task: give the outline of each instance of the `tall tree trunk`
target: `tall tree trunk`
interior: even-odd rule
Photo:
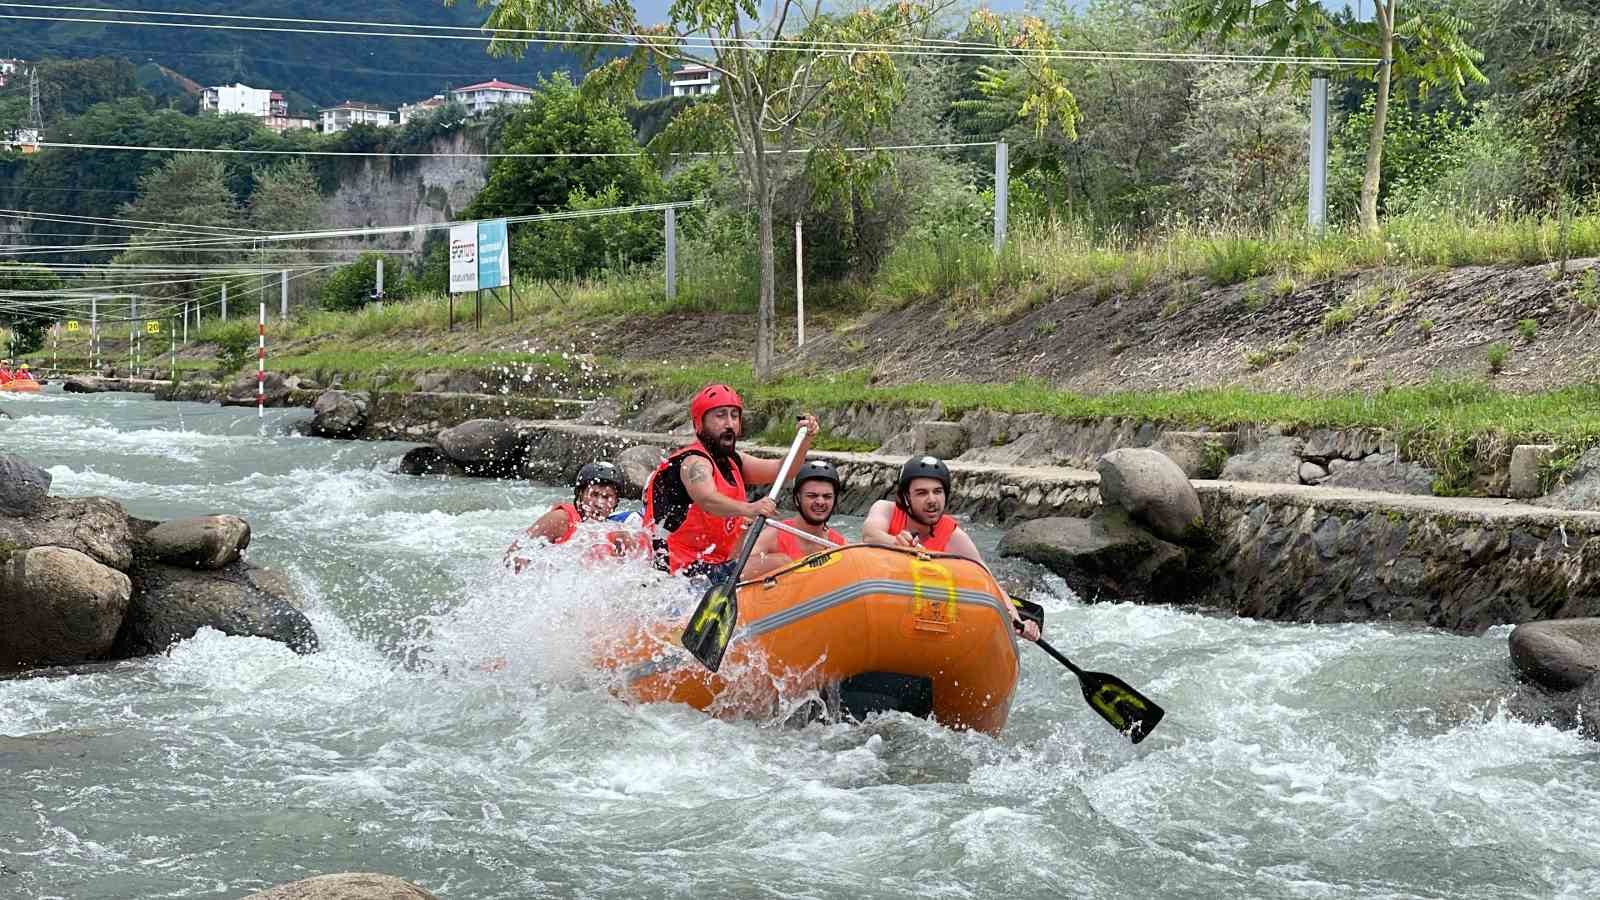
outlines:
[[[758,211],[760,235],[760,292],[758,308],[756,348],[754,374],[758,381],[767,381],[772,375],[773,340],[775,308],[774,295],[775,290],[774,201],[770,191],[763,185],[758,192]]]
[[[1374,107],[1372,131],[1370,136],[1360,201],[1360,224],[1365,232],[1378,232],[1377,206],[1384,134],[1390,90],[1392,67],[1395,0],[1382,0],[1376,6],[1375,17],[1379,26],[1381,55],[1377,97]]]

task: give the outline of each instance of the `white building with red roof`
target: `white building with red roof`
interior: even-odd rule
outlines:
[[[484,82],[454,89],[450,92],[453,99],[465,106],[469,114],[476,115],[483,113],[496,106],[528,103],[533,92],[531,88],[494,79]]]

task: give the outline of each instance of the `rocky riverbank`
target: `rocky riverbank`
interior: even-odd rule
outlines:
[[[62,498],[49,496],[51,477],[46,471],[14,456],[0,456],[0,611],[6,624],[0,631],[0,674],[160,653],[208,626],[228,634],[278,639],[300,653],[315,652],[319,641],[289,581],[281,574],[249,563],[242,554],[250,542],[250,525],[236,516],[210,515],[163,523],[131,517],[118,501],[102,497]]]

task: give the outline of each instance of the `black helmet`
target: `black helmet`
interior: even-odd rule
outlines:
[[[930,478],[938,480],[944,487],[947,494],[950,490],[951,482],[949,469],[943,461],[933,456],[911,457],[902,467],[896,486],[896,495],[900,505],[905,507],[910,483],[916,478]]]
[[[801,485],[806,481],[815,480],[821,480],[832,484],[837,492],[842,490],[842,481],[835,467],[828,460],[807,460],[797,471],[794,480],[794,490],[797,495]]]
[[[612,463],[604,461],[597,461],[585,465],[580,469],[575,482],[575,497],[581,495],[584,489],[590,486],[610,484],[620,493],[624,486],[624,476],[620,469]]]

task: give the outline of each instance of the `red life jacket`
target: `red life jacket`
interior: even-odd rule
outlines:
[[[644,486],[644,517],[647,527],[656,535],[666,532],[665,539],[657,545],[657,564],[673,574],[695,561],[713,565],[731,560],[745,528],[744,518],[738,516],[726,517],[713,516],[689,500],[681,476],[681,466],[688,455],[701,455],[711,462],[714,486],[719,493],[740,503],[747,501],[746,490],[738,457],[731,460],[730,479],[703,444],[697,440],[671,453],[651,475]]]
[[[920,545],[926,549],[937,552],[946,552],[952,535],[958,530],[959,525],[955,519],[947,515],[942,515],[932,528],[930,536],[921,539]],[[909,529],[911,522],[909,515],[900,507],[896,505],[892,514],[888,529],[889,535],[896,535]]]
[[[562,503],[553,508],[565,512],[567,519],[567,527],[562,536],[551,542],[555,544],[561,544],[570,541],[576,534],[578,527],[582,520],[581,515],[573,503]]]
[[[806,541],[786,532],[778,531],[777,549],[792,560],[798,560],[825,549],[822,545],[810,541]],[[848,543],[845,537],[836,530],[829,528],[825,536],[827,540],[840,545]],[[805,528],[805,522],[797,516],[784,521],[784,524],[797,528]]]

